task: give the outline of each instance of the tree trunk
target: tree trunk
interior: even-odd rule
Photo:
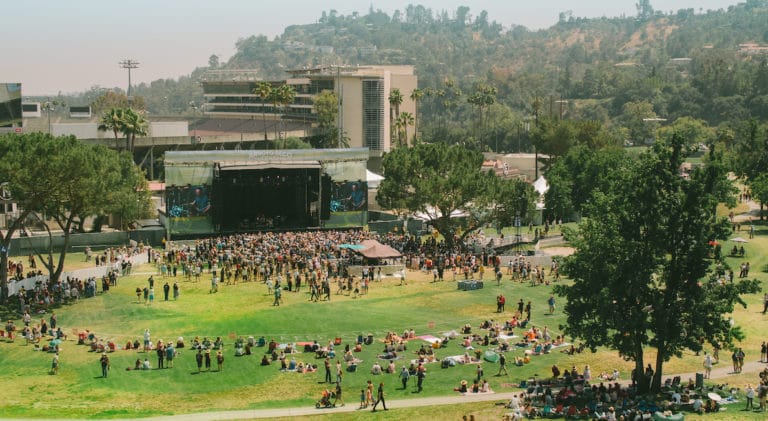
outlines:
[[[666,352],[666,347],[663,343],[661,346],[657,348],[657,354],[656,358],[655,371],[651,387],[651,391],[658,394],[661,390],[663,365],[664,361],[664,356]]]
[[[25,210],[19,216],[11,225],[1,239],[0,246],[0,303],[6,303],[9,296],[8,279],[8,255],[10,248],[11,239],[13,235],[21,226],[22,222],[26,219],[30,212]]]
[[[5,240],[2,247],[5,251],[0,253],[0,302],[4,304],[7,300],[9,294],[8,281],[8,275],[7,271],[8,263],[8,259],[7,246]]]
[[[644,362],[642,345],[638,345],[635,351],[635,374],[637,382],[637,390],[639,394],[645,393],[649,388],[649,382],[645,379],[644,370]]]

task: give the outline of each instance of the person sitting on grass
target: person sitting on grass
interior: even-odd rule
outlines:
[[[458,388],[454,388],[454,391],[461,393],[467,393],[468,389],[468,383],[465,379],[460,382],[460,386]]]
[[[382,374],[382,368],[377,361],[372,365],[371,374],[375,375],[379,375]]]

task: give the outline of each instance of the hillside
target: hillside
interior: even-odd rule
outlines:
[[[599,121],[609,127],[638,131],[626,123],[628,110],[644,110],[641,117],[662,117],[671,122],[684,115],[699,119],[712,126],[753,117],[760,119],[768,118],[768,0],[751,0],[724,10],[703,10],[655,11],[646,0],[638,16],[588,19],[563,12],[555,26],[534,32],[522,26],[503,27],[484,11],[473,11],[464,6],[451,13],[413,5],[389,15],[373,8],[366,14],[338,15],[334,10],[323,14],[316,23],[292,25],[274,40],[257,34],[237,41],[235,54],[217,68],[256,70],[263,79],[285,79],[287,69],[324,64],[413,64],[425,94],[420,103],[421,131],[434,137],[453,138],[452,130],[463,129],[466,137],[472,119],[483,110],[473,109],[466,99],[483,85],[496,88],[495,103],[485,122],[475,121],[474,138],[502,138],[502,144],[511,142],[508,134],[525,116],[540,115],[561,116]],[[136,94],[145,96],[151,114],[189,112],[188,101],[202,101],[199,82],[207,68],[197,68],[189,78],[157,81],[137,87]],[[481,133],[484,128],[505,121],[504,131]]]

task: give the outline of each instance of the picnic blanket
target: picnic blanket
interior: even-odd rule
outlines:
[[[442,335],[445,337],[452,339],[454,339],[459,336],[459,333],[455,330],[451,330],[451,331],[443,333]]]
[[[492,394],[496,393],[492,390],[487,391],[489,392],[480,392],[474,393],[470,391],[462,393],[460,393],[461,395],[466,396],[485,395]]]
[[[463,355],[453,355],[455,356],[450,356],[443,358],[446,359],[452,360],[454,361],[458,364],[465,364],[465,356]],[[478,363],[482,362],[471,356],[469,357],[470,361],[469,364],[474,363]]]
[[[518,338],[518,336],[514,334],[510,335],[503,334],[499,334],[498,337],[499,340],[507,340],[511,339]]]
[[[440,338],[430,335],[422,335],[415,338],[417,338],[430,343],[438,343],[442,341]]]

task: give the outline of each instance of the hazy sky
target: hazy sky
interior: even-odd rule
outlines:
[[[408,4],[421,4],[434,10],[454,10],[461,5],[468,6],[473,16],[484,10],[488,10],[490,20],[497,20],[506,28],[513,24],[523,25],[533,29],[544,28],[556,23],[560,12],[571,10],[576,17],[636,15],[635,0],[385,0],[360,1],[350,0],[224,0],[210,1],[188,0],[134,0],[130,1],[96,0],[5,0],[0,8],[0,82],[22,82],[24,95],[40,95],[82,91],[94,85],[127,87],[127,72],[117,66],[120,59],[131,58],[140,62],[140,68],[132,72],[133,83],[137,83],[189,74],[196,66],[206,66],[210,55],[216,53],[224,61],[233,54],[236,40],[255,34],[264,34],[272,38],[289,25],[315,22],[324,10],[335,9],[345,16],[356,10],[364,15],[371,6],[391,14],[394,9],[404,10]],[[720,9],[741,2],[737,0],[650,0],[654,8],[667,12],[684,8]]]

